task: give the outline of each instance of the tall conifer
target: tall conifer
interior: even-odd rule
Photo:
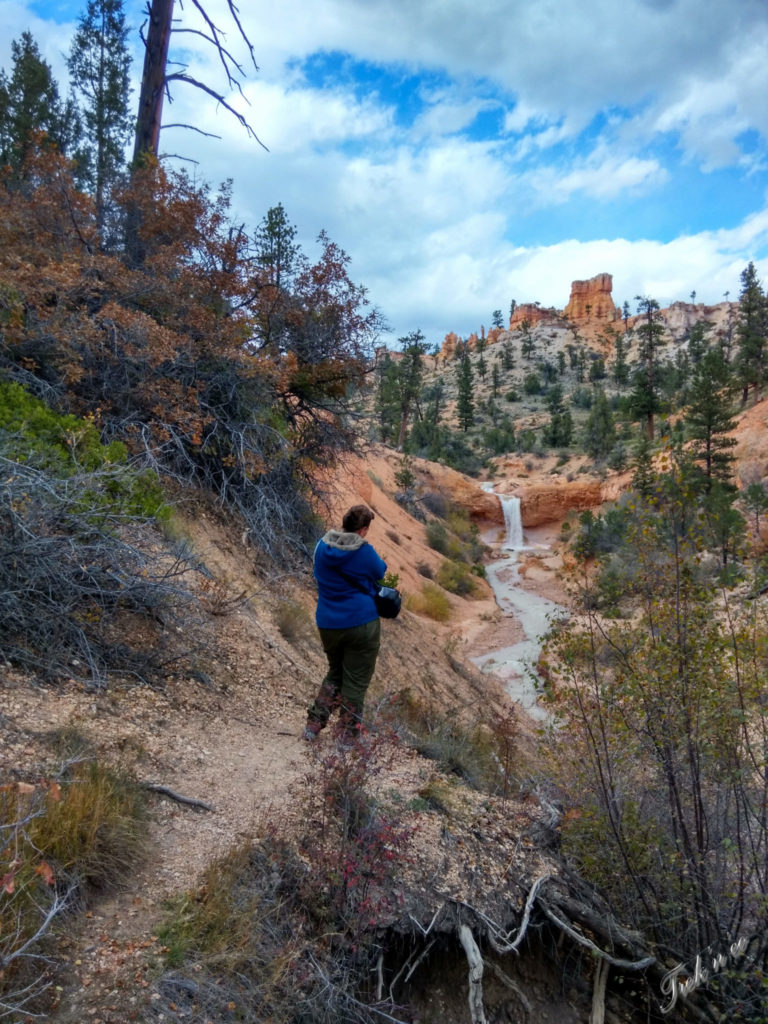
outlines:
[[[12,69],[9,77],[4,70],[0,72],[0,163],[18,167],[23,164],[36,132],[44,132],[48,143],[54,145],[65,155],[72,155],[80,134],[79,122],[74,104],[71,100],[63,102],[50,66],[42,57],[38,46],[30,32],[25,31],[19,39],[12,42]]]
[[[759,399],[765,373],[766,351],[766,334],[768,334],[768,307],[763,289],[754,265],[751,261],[741,274],[742,290],[740,295],[738,321],[736,330],[738,341],[737,367],[742,388],[742,404],[746,403],[750,388],[754,391],[755,402]]]
[[[126,43],[127,35],[122,0],[88,0],[86,11],[81,17],[68,57],[68,67],[74,89],[82,104],[85,138],[88,149],[88,171],[95,198],[100,230],[104,227],[109,211],[111,190],[120,179],[125,162],[125,149],[130,139],[133,125],[129,110],[130,85],[129,80],[131,58]]]

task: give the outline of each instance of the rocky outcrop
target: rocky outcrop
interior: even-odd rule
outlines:
[[[560,484],[538,484],[519,488],[515,493],[521,500],[521,515],[523,526],[528,528],[564,521],[571,512],[578,512],[599,507],[605,501],[601,481],[585,481],[564,482]]]
[[[447,362],[455,358],[456,348],[460,340],[458,335],[453,332],[449,332],[445,337],[441,350],[441,356],[444,362]]]
[[[557,311],[551,308],[543,308],[536,304],[526,304],[517,305],[510,320],[509,329],[512,330],[520,329],[526,320],[530,328],[542,323],[552,322],[556,322],[560,319]]]
[[[440,493],[452,504],[466,511],[471,518],[503,524],[504,520],[499,501],[497,497],[484,491],[475,483],[460,473],[445,466],[419,459],[415,461],[419,482],[424,488]]]
[[[583,324],[595,322],[612,323],[621,319],[621,310],[615,306],[612,297],[612,274],[602,273],[587,280],[577,280],[572,282],[570,300],[564,311],[565,318],[574,324]]]

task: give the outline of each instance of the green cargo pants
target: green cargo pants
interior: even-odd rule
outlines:
[[[380,622],[378,618],[368,623],[344,629],[319,629],[321,641],[328,660],[328,670],[315,700],[308,712],[308,726],[313,731],[319,732],[327,723],[330,715],[335,709],[340,708],[340,723],[343,729],[352,732],[361,721],[365,696],[374,671],[380,644]]]

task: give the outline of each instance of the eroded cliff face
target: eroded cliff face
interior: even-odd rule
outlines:
[[[524,527],[528,528],[561,523],[570,513],[599,508],[604,502],[616,500],[629,483],[629,474],[615,475],[603,478],[580,474],[578,479],[552,478],[552,471],[556,458],[540,460],[540,464],[532,469],[523,458],[506,457],[498,460],[494,482],[494,493],[483,490],[481,484],[449,468],[422,460],[415,460],[420,484],[428,489],[439,491],[454,505],[462,509],[475,521],[503,525],[504,519],[498,495],[509,495],[521,498],[521,514]]]
[[[510,320],[509,327],[510,330],[518,330],[526,321],[531,328],[539,324],[551,322],[558,322],[560,318],[556,310],[549,308],[543,308],[537,304],[526,303],[517,305]]]
[[[574,324],[597,323],[609,324],[621,320],[621,311],[614,303],[612,297],[612,275],[608,273],[601,273],[587,280],[577,280],[572,282],[570,299],[563,312],[565,318]]]

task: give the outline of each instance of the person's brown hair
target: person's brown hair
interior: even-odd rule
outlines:
[[[350,533],[354,533],[370,525],[371,521],[375,518],[374,514],[366,505],[357,505],[350,508],[345,514],[342,521],[343,531]]]

